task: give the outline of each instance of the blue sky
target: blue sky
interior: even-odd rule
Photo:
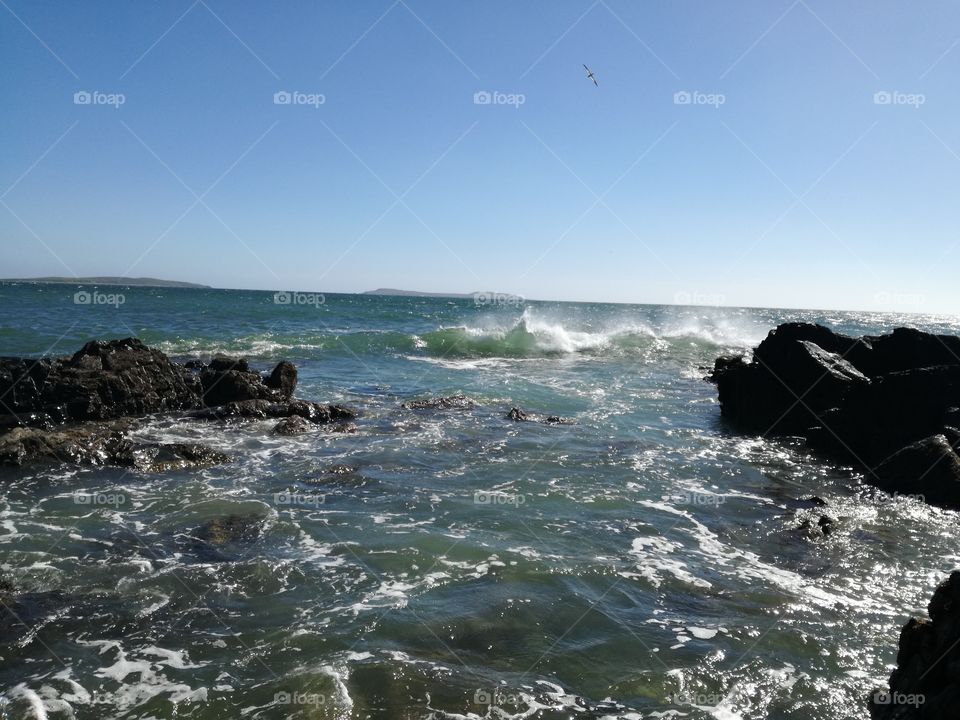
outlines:
[[[549,299],[960,312],[957,184],[960,179],[960,7],[956,3],[852,2],[769,0],[731,3],[587,0],[532,3],[413,0],[357,2],[249,2],[208,0],[149,3],[3,0],[0,4],[0,101],[0,236],[4,245],[1,276],[72,275],[148,275],[232,287],[352,292],[386,286],[436,291],[500,290]],[[302,93],[301,103],[275,104],[276,92]],[[501,93],[499,102],[475,104],[477,92]],[[595,70],[599,88],[584,77],[583,62]],[[77,92],[91,93],[90,104],[76,104]]]

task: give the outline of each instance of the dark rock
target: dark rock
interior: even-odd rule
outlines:
[[[218,420],[263,419],[272,418],[283,418],[298,416],[317,424],[348,421],[357,418],[357,412],[340,405],[324,405],[302,400],[293,400],[285,402],[272,402],[265,400],[248,400],[237,402],[232,402],[221,406],[194,411],[187,415],[196,419]]]
[[[866,374],[873,376],[911,369],[941,365],[960,365],[960,337],[927,333],[911,328],[900,327],[894,330],[890,335],[864,338],[873,350],[863,359],[862,368]]]
[[[522,410],[518,408],[514,407],[508,412],[507,418],[513,421],[528,421],[529,418],[526,413]]]
[[[195,534],[197,538],[215,546],[222,546],[233,543],[250,542],[260,538],[265,518],[261,515],[241,515],[233,514],[223,518],[216,518],[209,520],[199,527]]]
[[[948,507],[960,507],[960,467],[955,462],[955,451],[943,452],[960,444],[960,410],[960,339],[901,328],[886,336],[853,339],[818,325],[791,322],[774,329],[754,351],[752,362],[730,357],[718,357],[710,380],[716,383],[723,416],[740,429],[766,435],[803,436],[812,449],[864,472],[866,480],[892,492],[923,495],[931,502]],[[890,453],[924,441],[894,459]],[[928,438],[946,436],[931,446]]]
[[[107,342],[95,341],[88,343],[70,358],[31,360],[19,358],[0,358],[0,396],[7,412],[23,417],[34,412],[58,423],[74,420],[101,420],[188,408],[196,405],[196,397],[188,385],[182,368],[174,364],[160,351],[149,348],[135,338]]]
[[[305,433],[310,431],[313,427],[310,421],[298,415],[294,415],[283,419],[274,427],[273,432],[280,435],[296,435]]]
[[[267,400],[280,400],[285,399],[280,390],[268,386],[259,373],[251,371],[246,358],[231,358],[223,356],[217,356],[200,372],[201,398],[203,405],[210,407],[218,406],[233,402],[262,399]]]
[[[804,532],[812,539],[816,539],[828,536],[833,532],[835,524],[835,520],[828,516],[822,515],[814,522],[813,517],[806,517],[799,524],[798,529]]]
[[[535,415],[527,412],[519,408],[513,407],[507,415],[507,419],[517,422],[523,422],[527,421],[534,422],[539,422],[550,425],[570,425],[575,424],[573,420],[567,419],[554,415],[549,416]]]
[[[230,457],[199,444],[185,443],[136,443],[125,435],[134,423],[130,418],[108,422],[91,422],[64,426],[50,430],[35,428],[18,428],[0,436],[0,464],[19,465],[36,462],[62,463],[99,466],[108,465],[129,467],[146,472],[160,472],[170,470],[203,467],[230,462]]]
[[[756,350],[753,363],[738,362],[725,357],[718,360],[711,379],[716,382],[724,416],[741,426],[762,434],[800,434],[819,423],[819,414],[840,404],[855,387],[869,384],[870,380],[839,354],[828,350],[801,336],[819,337],[835,348],[842,348],[851,339],[836,335],[822,326],[793,324],[773,330]],[[781,332],[785,328],[791,332]]]
[[[163,443],[159,444],[136,445],[131,448],[129,455],[132,466],[141,471],[148,472],[159,472],[206,467],[228,463],[231,461],[230,457],[220,452],[201,444],[191,443]]]
[[[404,402],[401,407],[405,409],[413,409],[417,410],[426,409],[472,409],[475,405],[474,401],[464,395],[459,395]]]
[[[250,372],[249,364],[247,359],[242,357],[236,358],[223,355],[215,355],[207,365],[206,369],[216,373],[222,373],[231,371],[244,372],[242,373]]]
[[[290,399],[293,395],[297,384],[298,374],[295,366],[291,363],[287,361],[280,361],[264,383],[270,388],[279,392],[281,399]]]
[[[957,717],[957,709],[960,705],[960,611],[960,571],[954,571],[935,591],[928,608],[929,620],[913,618],[904,626],[900,634],[896,668],[891,675],[888,689],[876,689],[868,699],[871,720],[944,720]]]
[[[960,458],[943,435],[936,435],[907,446],[892,455],[875,468],[871,474],[870,481],[887,492],[912,495],[931,503],[945,507],[960,508]]]

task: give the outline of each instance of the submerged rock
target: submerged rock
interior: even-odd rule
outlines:
[[[312,428],[312,424],[306,419],[298,415],[294,415],[283,419],[273,427],[273,432],[280,435],[296,435],[309,432]]]
[[[507,419],[517,422],[539,422],[544,424],[553,425],[561,424],[564,425],[570,425],[575,424],[573,420],[567,419],[554,415],[546,416],[531,414],[519,408],[513,407],[507,415]]]
[[[507,416],[508,419],[514,421],[527,421],[530,419],[524,411],[518,408],[514,407],[509,412]]]
[[[452,396],[433,398],[405,402],[400,406],[405,409],[412,409],[416,410],[429,409],[472,409],[475,405],[474,401],[468,397],[462,394]]]
[[[195,534],[197,538],[212,545],[220,547],[233,543],[250,542],[260,537],[265,519],[264,516],[256,514],[246,515],[231,514],[223,518],[216,518],[209,520],[199,527]]]
[[[928,607],[929,619],[913,618],[904,626],[900,634],[896,668],[890,676],[889,689],[876,689],[869,698],[870,717],[875,720],[952,720],[960,707],[960,601],[960,571],[955,571],[936,589]]]
[[[717,384],[723,416],[742,430],[765,435],[792,435],[804,437],[812,448],[864,472],[866,480],[888,491],[924,495],[929,502],[948,507],[960,507],[960,462],[951,446],[960,436],[953,428],[960,403],[960,339],[901,328],[886,336],[855,339],[834,332],[823,326],[792,322],[778,327],[754,350],[752,362],[730,357],[719,357],[710,379]]]
[[[80,423],[49,430],[40,428],[18,428],[0,436],[0,464],[19,466],[34,462],[66,463],[98,466],[109,465],[133,468],[145,472],[154,472],[211,466],[231,462],[228,456],[203,445],[192,443],[141,443],[130,439],[126,433],[136,424],[130,418],[115,421]]]

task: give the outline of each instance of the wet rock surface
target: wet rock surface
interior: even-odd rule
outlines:
[[[960,571],[954,571],[935,591],[928,607],[929,618],[911,618],[900,633],[896,668],[890,676],[889,687],[875,690],[869,698],[870,717],[874,720],[954,720],[960,712]]]
[[[813,450],[862,471],[865,480],[887,491],[923,496],[928,502],[950,508],[960,508],[960,462],[955,447],[960,440],[956,427],[960,397],[960,338],[900,328],[889,335],[854,339],[819,325],[790,323],[779,326],[754,350],[752,361],[734,357],[719,357],[709,379],[716,383],[723,416],[740,430],[768,436],[801,436]]]
[[[43,461],[92,465],[118,465],[151,472],[213,465],[230,461],[226,455],[201,445],[189,443],[139,443],[128,437],[136,418],[159,413],[184,413],[187,417],[212,420],[239,420],[296,417],[313,424],[340,423],[356,418],[356,412],[339,405],[326,405],[293,398],[297,382],[297,368],[288,361],[280,361],[268,375],[253,371],[245,358],[216,356],[206,363],[195,359],[180,365],[134,337],[118,340],[89,342],[72,356],[56,358],[0,358],[0,464],[17,465]],[[297,420],[288,420],[284,429],[304,428]]]

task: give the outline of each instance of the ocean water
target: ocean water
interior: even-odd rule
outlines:
[[[237,353],[264,371],[283,358],[298,364],[301,398],[350,404],[364,413],[350,433],[317,432],[289,439],[271,435],[272,422],[228,425],[155,417],[136,432],[146,440],[199,440],[231,455],[233,463],[203,470],[146,474],[114,468],[42,467],[0,469],[0,572],[25,596],[0,624],[1,718],[621,718],[812,719],[863,718],[867,693],[888,679],[901,624],[924,609],[935,584],[960,563],[956,514],[873,491],[848,471],[811,459],[798,443],[737,435],[721,420],[714,387],[702,379],[718,354],[747,351],[783,320],[817,321],[852,334],[885,332],[901,324],[956,334],[958,319],[859,313],[525,302],[478,305],[471,300],[344,295],[302,296],[278,305],[272,292],[101,287],[88,305],[74,303],[75,286],[0,285],[0,354],[70,354],[89,339],[136,336],[179,359]],[[216,548],[197,540],[197,527],[228,515],[255,519],[258,530]],[[406,410],[404,401],[463,393],[475,401],[473,409]],[[571,419],[573,424],[514,423],[504,418],[512,406]],[[825,512],[837,521],[832,536],[812,538],[797,526]]]

